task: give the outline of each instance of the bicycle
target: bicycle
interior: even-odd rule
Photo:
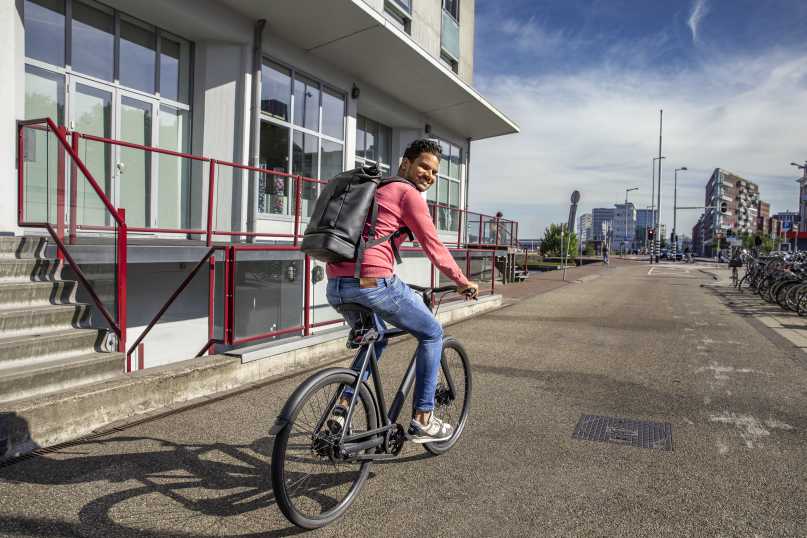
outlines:
[[[348,337],[348,348],[358,349],[357,358],[363,353],[361,369],[329,368],[312,375],[297,388],[287,401],[270,432],[275,435],[271,467],[272,483],[276,501],[284,516],[295,525],[308,529],[320,528],[333,522],[346,512],[366,482],[373,461],[396,459],[408,438],[406,430],[397,420],[415,379],[415,357],[414,353],[389,409],[386,406],[374,343],[381,338],[389,339],[407,335],[406,331],[396,328],[382,329],[373,311],[357,304],[345,303],[336,308],[340,312],[358,312],[362,322],[352,329]],[[467,424],[472,383],[469,359],[460,342],[447,335],[444,340],[433,414],[454,426],[453,436],[447,440],[422,444],[433,455],[443,454],[454,446]],[[434,295],[456,290],[454,286],[425,288],[409,284],[411,288],[420,292],[426,305],[435,312]],[[351,399],[341,425],[333,419],[332,411],[340,398]],[[369,376],[373,381],[373,391],[368,384]],[[362,379],[369,370],[368,380]],[[344,392],[348,386],[353,393]]]

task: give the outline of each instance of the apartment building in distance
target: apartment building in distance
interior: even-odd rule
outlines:
[[[767,202],[759,201],[757,211],[757,233],[764,235],[768,235],[770,228],[770,204]]]
[[[593,240],[592,223],[592,213],[586,213],[581,215],[578,219],[578,228],[577,233],[579,241],[584,242],[588,241]]]
[[[612,230],[615,211],[615,208],[594,208],[592,211],[592,240],[599,241],[606,239],[606,233],[608,230]]]
[[[754,233],[758,230],[759,194],[759,188],[757,184],[736,174],[721,168],[715,168],[706,185],[705,192],[705,204],[708,208],[704,213],[703,229],[701,233],[703,240],[704,255],[711,256],[713,251],[717,246],[718,234],[722,243],[727,237],[736,236],[746,233]],[[722,212],[720,208],[725,201],[726,211]],[[697,235],[693,232],[693,238]]]
[[[614,209],[613,230],[613,248],[620,250],[625,249],[630,250],[634,242],[636,235],[636,222],[637,218],[635,205],[630,202],[626,204],[616,204]]]

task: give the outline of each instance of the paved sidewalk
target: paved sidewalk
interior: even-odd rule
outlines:
[[[504,285],[497,284],[495,292],[502,295],[505,300],[511,302],[525,299],[565,286],[577,284],[597,277],[607,271],[612,270],[616,267],[626,264],[632,265],[637,262],[617,260],[612,259],[612,264],[606,265],[597,263],[585,265],[580,267],[571,267],[567,269],[565,282],[563,278],[563,270],[558,270],[543,272],[536,271],[530,272],[526,281]]]

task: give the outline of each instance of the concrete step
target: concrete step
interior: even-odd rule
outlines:
[[[17,258],[30,259],[42,257],[42,253],[46,245],[46,238],[33,236],[0,236],[0,259],[10,259]]]
[[[72,304],[56,305],[48,304],[47,305],[20,307],[16,308],[0,309],[0,337],[8,338],[14,336],[37,334],[44,332],[61,330],[76,327],[86,326],[91,311],[89,305],[83,304]]]
[[[76,286],[74,281],[59,280],[38,282],[34,281],[6,282],[0,282],[0,309],[10,309],[25,305],[64,304],[74,302]]]
[[[95,352],[105,332],[95,329],[83,329],[71,328],[64,330],[50,331],[34,334],[0,338],[0,373],[3,369],[29,365],[70,356],[82,355]]]
[[[59,267],[59,263],[55,261],[44,259],[38,259],[0,258],[0,283],[6,282],[27,281],[42,281],[51,280],[57,277],[57,271]]]
[[[10,402],[16,400],[40,396],[119,377],[124,376],[124,353],[94,353],[40,362],[36,364],[0,370],[0,402]]]

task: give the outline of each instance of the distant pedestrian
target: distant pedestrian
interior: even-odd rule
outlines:
[[[608,258],[609,251],[607,245],[603,247],[603,263],[605,264],[609,264],[609,256]]]

